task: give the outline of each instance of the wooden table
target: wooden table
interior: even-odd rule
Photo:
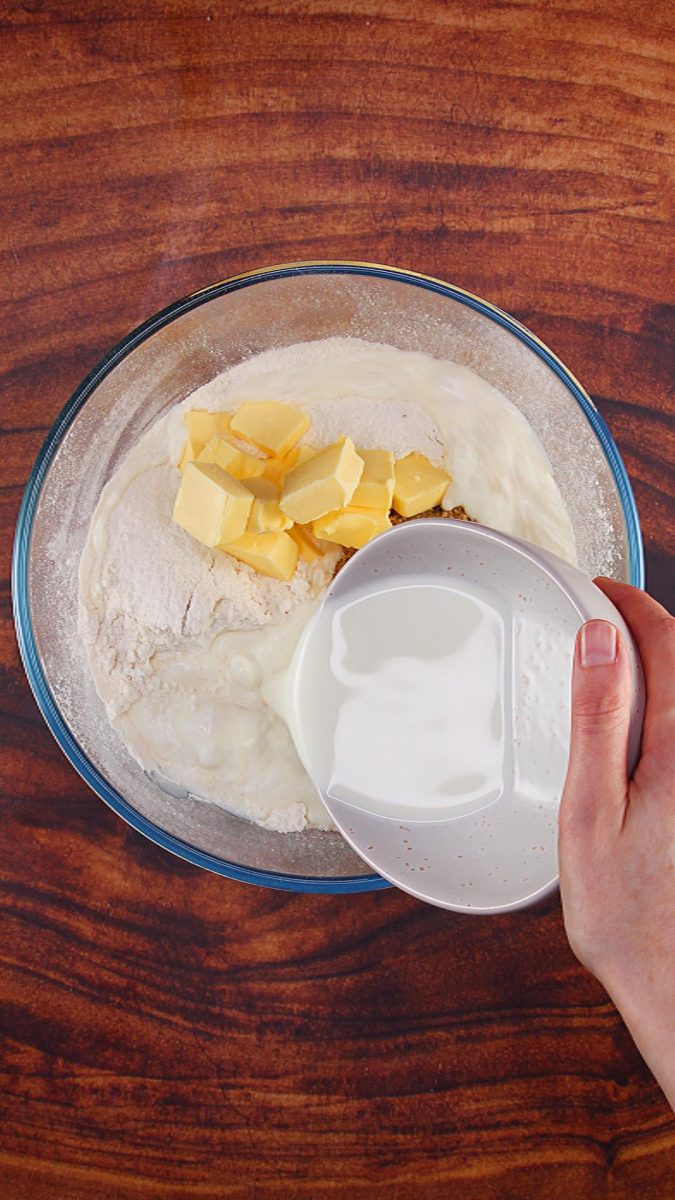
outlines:
[[[482,921],[442,913],[394,891],[340,898],[267,892],[209,875],[172,858],[128,829],[87,790],[52,741],[29,693],[13,637],[9,583],[11,532],[27,474],[48,427],[76,384],[110,345],[146,316],[199,286],[255,266],[310,257],[367,259],[410,267],[454,281],[512,311],[550,344],[585,384],[607,418],[633,478],[646,542],[649,587],[666,604],[673,581],[673,411],[668,389],[668,139],[673,133],[667,2],[623,0],[478,2],[207,0],[7,0],[2,6],[2,400],[1,783],[1,1200],[287,1200],[359,1200],[672,1198],[675,1194],[675,1121],[600,986],[577,965],[565,941],[557,899],[542,910]]]

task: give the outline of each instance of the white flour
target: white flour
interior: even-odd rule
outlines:
[[[113,726],[141,766],[270,829],[289,831],[331,824],[299,762],[287,730],[261,699],[260,683],[287,664],[312,609],[330,579],[338,550],[311,566],[302,563],[288,584],[263,577],[220,552],[207,550],[171,522],[171,514],[179,479],[176,467],[185,439],[183,412],[189,408],[234,410],[246,399],[278,399],[299,404],[312,418],[306,442],[321,446],[347,433],[358,446],[391,448],[397,457],[417,449],[436,463],[446,462],[454,480],[446,498],[449,506],[462,503],[477,520],[538,543],[575,561],[572,528],[543,449],[522,415],[508,400],[467,368],[372,343],[336,338],[267,352],[241,364],[205,385],[164,417],[138,442],[102,493],[92,521],[80,568],[80,627],[95,681]]]

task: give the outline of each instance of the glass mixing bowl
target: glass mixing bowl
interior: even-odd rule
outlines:
[[[545,447],[575,530],[580,568],[590,575],[601,574],[643,585],[642,545],[635,503],[622,461],[606,425],[579,383],[536,336],[498,308],[456,287],[416,273],[366,263],[312,262],[278,266],[233,277],[176,302],[128,335],[84,380],[53,425],[30,476],[18,519],[13,566],[13,599],[19,647],[36,701],[61,748],[92,789],[135,829],[192,863],[238,880],[297,891],[357,892],[390,886],[360,859],[339,835],[313,831],[283,835],[261,829],[205,802],[168,794],[147,777],[111,732],[103,706],[96,693],[77,630],[78,567],[90,520],[102,489],[131,446],[171,406],[222,371],[255,353],[301,341],[337,336],[352,336],[453,359],[470,367],[502,391],[524,412]]]

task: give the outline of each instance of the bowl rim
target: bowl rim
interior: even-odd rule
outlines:
[[[338,877],[324,876],[314,877],[267,871],[224,860],[199,849],[148,820],[115,790],[87,757],[72,734],[55,701],[40,662],[30,612],[28,580],[29,552],[33,523],[44,480],[66,432],[100,382],[140,344],[179,317],[214,299],[256,284],[299,275],[316,274],[362,275],[406,283],[450,298],[486,316],[523,342],[558,376],[579,405],[599,442],[617,487],[626,527],[631,584],[644,587],[644,553],[637,507],[625,467],[607,424],[578,380],[539,337],[507,312],[461,287],[412,270],[365,261],[321,259],[283,263],[239,273],[195,291],[169,305],[130,331],[101,358],[71,395],[47,434],[27,481],[18,514],[13,550],[11,580],[14,620],[20,654],[33,695],[48,728],[73,767],[97,795],[134,829],[183,860],[225,877],[252,884],[296,892],[333,894],[362,892],[391,888],[390,882],[377,874]]]

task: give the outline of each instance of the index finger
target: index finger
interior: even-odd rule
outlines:
[[[618,609],[629,627],[637,646],[644,669],[647,700],[643,738],[643,752],[650,752],[658,741],[660,751],[667,745],[670,759],[675,768],[675,620],[666,609],[646,593],[625,583],[599,577],[594,581]]]

